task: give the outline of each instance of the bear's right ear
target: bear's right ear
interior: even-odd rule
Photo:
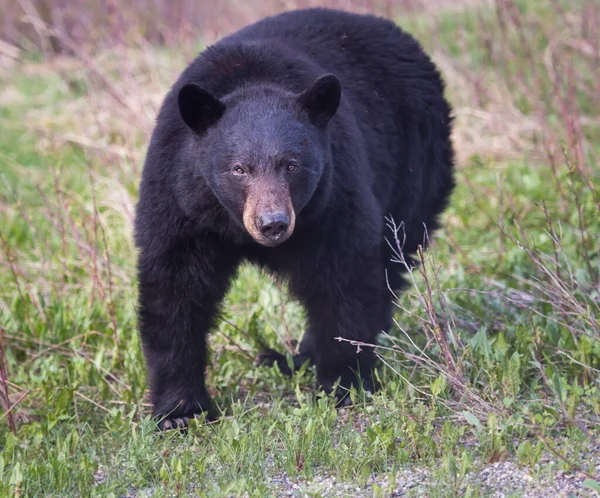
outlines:
[[[185,123],[198,135],[203,135],[210,126],[220,119],[223,114],[225,109],[225,105],[210,93],[194,83],[188,83],[181,88],[178,95],[178,103],[180,114]]]

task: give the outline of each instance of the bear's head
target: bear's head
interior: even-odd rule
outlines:
[[[324,171],[329,166],[331,154],[327,125],[338,109],[341,93],[340,81],[333,75],[325,74],[315,80],[310,87],[299,93],[292,93],[275,86],[256,84],[243,87],[220,99],[193,83],[185,84],[178,93],[179,114],[191,131],[187,151],[195,168],[232,219],[249,233],[255,241],[265,246],[273,247],[287,240],[294,231],[296,218],[309,203],[318,186]]]

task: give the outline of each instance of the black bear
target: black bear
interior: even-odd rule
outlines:
[[[140,334],[147,364],[154,413],[163,429],[186,425],[190,417],[211,409],[205,383],[206,339],[218,313],[220,303],[241,260],[249,261],[287,279],[291,293],[305,305],[308,324],[295,365],[309,359],[315,366],[318,385],[326,391],[361,384],[368,390],[376,388],[373,376],[376,356],[371,348],[360,349],[335,337],[374,343],[379,332],[390,328],[393,302],[390,290],[402,288],[404,265],[391,263],[394,253],[387,241],[386,218],[391,217],[401,228],[402,251],[407,261],[438,224],[436,218],[445,207],[454,186],[450,107],[444,97],[444,84],[435,66],[416,41],[388,19],[314,7],[283,13],[252,24],[208,47],[186,68],[165,98],[147,152],[136,210],[135,233],[138,256]],[[271,352],[266,358],[286,368],[284,360]]]

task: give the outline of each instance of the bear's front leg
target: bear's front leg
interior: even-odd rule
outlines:
[[[307,310],[308,326],[307,334],[312,345],[311,355],[316,368],[318,386],[327,392],[331,392],[338,380],[339,386],[336,394],[340,402],[349,403],[348,391],[353,386],[358,388],[361,384],[365,391],[374,392],[379,388],[374,377],[374,370],[377,358],[372,347],[354,345],[347,341],[355,341],[367,344],[375,344],[391,302],[391,296],[387,296],[384,271],[379,257],[355,259],[355,263],[346,266],[341,262],[331,262],[328,268],[321,260],[317,271],[306,272],[313,278],[304,282],[296,280],[295,293],[301,297]],[[339,341],[338,336],[347,340]]]
[[[186,241],[157,254],[142,248],[138,263],[140,333],[148,370],[153,414],[158,420],[160,429],[185,428],[189,420],[205,410],[211,418],[211,401],[205,385],[206,337],[235,268],[233,258],[227,257],[228,252],[209,241]]]

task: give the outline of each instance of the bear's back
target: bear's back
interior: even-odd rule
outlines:
[[[403,105],[418,106],[418,96],[425,95],[422,80],[427,80],[438,89],[442,89],[442,82],[433,64],[414,39],[389,20],[370,15],[362,15],[323,8],[312,8],[286,12],[266,18],[225,37],[209,48],[196,60],[199,72],[220,60],[231,60],[233,66],[241,61],[234,61],[236,54],[249,59],[257,57],[262,59],[265,79],[272,78],[277,83],[287,83],[290,90],[299,91],[322,72],[333,72],[340,80],[345,91],[353,96],[360,105],[371,108],[378,103],[388,106],[397,102]],[[215,87],[214,92],[221,93],[221,89]],[[240,77],[239,84],[247,83]]]

